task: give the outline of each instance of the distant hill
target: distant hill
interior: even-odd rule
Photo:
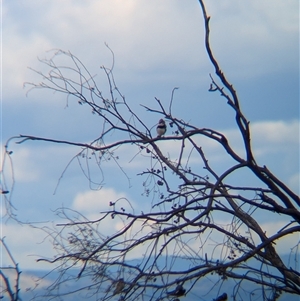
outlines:
[[[89,299],[85,295],[91,293],[87,290],[69,295],[68,292],[77,290],[81,287],[84,287],[90,283],[90,279],[77,279],[78,271],[74,269],[68,271],[68,275],[69,279],[75,279],[72,281],[66,281],[64,285],[60,287],[60,291],[53,291],[53,296],[42,297],[45,292],[40,282],[35,282],[35,279],[44,277],[44,282],[48,283],[48,285],[55,282],[60,275],[56,272],[49,273],[49,271],[22,271],[21,278],[21,295],[22,301],[27,301],[32,300],[36,301],[49,300],[78,301],[89,300],[101,300],[101,292]],[[232,296],[234,289],[237,285],[237,281],[232,279],[220,281],[220,276],[216,275],[211,275],[199,280],[192,290],[186,296],[179,298],[184,301],[193,301],[197,300],[202,301],[212,301],[219,295],[225,292],[228,294],[228,301],[234,300]],[[247,283],[247,286],[242,288],[238,297],[235,301],[260,301],[260,290],[255,291],[255,285]],[[276,301],[300,301],[300,296],[286,294],[282,294]],[[253,291],[251,298],[246,297],[246,291],[248,292]],[[185,287],[189,290],[190,285],[186,282]],[[212,291],[207,290],[217,283]],[[143,300],[148,300],[147,296],[143,296]],[[56,298],[54,297],[61,294],[61,298]],[[178,261],[178,267],[181,265],[180,260]],[[283,259],[288,260],[288,255]],[[131,261],[130,264],[135,263],[135,261]],[[245,290],[245,294],[243,296],[243,289]],[[183,259],[182,264],[186,264]],[[115,298],[111,300],[118,300]],[[163,262],[164,258],[161,259]],[[171,257],[167,259],[172,259]]]

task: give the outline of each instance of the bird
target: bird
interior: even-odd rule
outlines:
[[[216,298],[215,301],[226,301],[228,297],[226,293],[223,293],[223,294]]]
[[[166,129],[167,129],[165,122],[163,119],[160,119],[156,129],[157,131],[158,137],[160,137],[166,133]]]
[[[120,294],[123,290],[125,286],[125,283],[123,278],[120,278],[117,283],[114,291],[113,295]]]
[[[183,287],[182,284],[178,284],[174,291],[168,292],[167,293],[168,295],[173,296],[180,297],[184,295],[186,291]]]

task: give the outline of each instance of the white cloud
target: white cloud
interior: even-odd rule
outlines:
[[[3,83],[5,95],[11,98],[23,95],[22,83],[35,77],[27,71],[27,66],[37,67],[36,56],[45,57],[45,51],[55,48],[70,50],[79,57],[96,72],[99,72],[99,65],[110,64],[111,58],[109,51],[103,46],[104,42],[108,43],[116,53],[117,68],[121,69],[119,77],[141,80],[141,75],[134,73],[146,71],[149,75],[151,71],[155,73],[152,80],[166,81],[169,76],[175,81],[172,69],[177,70],[178,76],[187,76],[196,69],[206,70],[208,64],[203,45],[203,22],[199,4],[193,1],[182,3],[174,1],[131,1],[111,0],[76,2],[70,0],[64,1],[47,1],[47,5],[38,1],[23,2],[19,8],[9,2],[3,3],[4,18],[3,27],[3,69],[4,79]],[[284,68],[293,57],[282,54],[291,48],[297,29],[297,10],[293,1],[289,1],[290,5],[285,5],[268,0],[262,5],[260,1],[244,2],[236,1],[207,3],[209,13],[212,17],[212,41],[218,57],[232,64],[229,71],[244,76],[254,76],[262,72],[271,72],[279,68]],[[194,80],[192,75],[187,81]],[[122,76],[124,70],[126,70],[126,76]]]
[[[297,158],[299,142],[299,131],[300,125],[299,120],[294,120],[290,121],[267,121],[250,123],[251,137],[252,145],[255,156],[259,159],[263,159],[267,156],[275,156],[279,154],[283,157],[289,157],[294,159],[294,162],[298,162],[299,158]],[[202,148],[210,163],[225,167],[228,163],[232,165],[232,161],[229,156],[217,142],[202,136],[193,137],[198,146]],[[230,145],[237,154],[244,158],[245,158],[245,152],[241,134],[237,128],[231,128],[233,129],[219,130],[219,132],[224,134],[227,138]],[[169,157],[174,160],[179,157],[181,146],[181,142],[177,141],[163,141],[158,143],[166,157]],[[194,151],[190,157],[191,145],[186,142],[184,149],[184,154],[182,162],[189,162],[189,165],[194,166],[197,164],[203,165],[201,157]],[[288,164],[288,162],[281,161],[280,163]]]
[[[32,35],[25,35],[18,32],[15,24],[10,20],[4,18],[3,25],[3,40],[2,49],[3,63],[2,67],[3,77],[2,83],[3,87],[3,93],[5,96],[4,100],[9,100],[10,101],[15,100],[21,97],[24,98],[25,93],[23,87],[24,82],[31,79],[40,80],[30,72],[28,68],[37,66],[37,56],[44,54],[45,51],[50,49],[54,46],[45,35],[34,31]]]
[[[279,254],[289,254],[292,250],[300,241],[299,233],[295,233],[288,235],[287,235],[283,238],[281,238],[275,241],[276,245],[275,244],[275,248]],[[275,221],[271,222],[267,222],[261,225],[262,229],[266,232],[267,236],[270,236],[275,234],[279,231],[283,229],[289,222]]]
[[[103,216],[100,212],[104,212],[110,210],[122,211],[121,207],[127,211],[125,212],[133,212],[138,213],[141,208],[136,205],[131,199],[127,199],[125,193],[119,192],[111,188],[103,188],[98,191],[89,191],[77,194],[73,203],[72,208],[84,215],[87,219],[97,221]],[[98,232],[108,237],[120,231],[131,222],[131,219],[125,218],[123,220],[121,216],[117,216],[113,217],[109,217],[100,221],[99,224],[95,224]],[[135,240],[150,233],[152,230],[152,222],[150,221],[146,223],[143,221],[136,220],[133,226],[125,233],[117,239],[121,245],[124,243],[124,248],[127,243],[129,237]],[[148,252],[147,244],[141,245],[128,254],[127,259],[135,259],[141,257]],[[108,202],[114,202],[116,207],[110,207]]]
[[[16,151],[15,155],[14,164],[14,172],[16,181],[25,182],[32,182],[37,181],[40,175],[40,172],[34,160],[33,155],[33,151],[28,148],[20,148],[22,149]]]
[[[36,163],[33,159],[33,151],[26,147],[22,147],[14,150],[10,158],[7,154],[6,156],[5,153],[4,147],[2,147],[3,151],[3,161],[1,157],[1,164],[4,164],[1,167],[3,170],[5,178],[5,181],[8,186],[7,188],[11,186],[13,181],[24,182],[33,182],[38,180],[40,174]],[[7,151],[11,151],[10,147]]]
[[[189,242],[189,247],[202,253],[202,257],[206,253],[211,255],[215,259],[220,256],[223,260],[227,260],[227,257],[230,253],[230,248],[223,244],[228,238],[218,231],[211,231],[204,232],[201,236],[196,238],[194,244],[191,239]],[[227,231],[242,236],[251,238],[256,245],[262,243],[261,239],[256,232],[251,230],[243,224],[241,224],[239,220],[234,218],[225,220],[223,214],[218,214],[214,216],[214,224]],[[287,229],[286,225],[290,223],[289,219],[282,216],[278,221],[278,214],[268,214],[268,220],[266,220],[266,214],[265,212],[255,217],[255,218],[263,232],[269,237],[275,235],[284,228]],[[276,250],[279,254],[289,254],[292,250],[300,241],[299,233],[295,232],[294,233],[287,235],[276,240],[274,246]],[[203,241],[203,245],[199,244],[199,240]]]
[[[46,235],[45,233],[39,229],[33,228],[28,225],[12,224],[5,224],[3,223],[1,227],[1,233],[5,238],[5,242],[11,252],[14,259],[19,265],[21,269],[29,269],[29,270],[49,268],[49,264],[42,262],[37,263],[36,260],[40,258],[49,258],[53,257],[55,253],[52,244],[49,249],[49,243],[48,239],[45,239]],[[3,252],[2,262],[3,266],[12,265],[11,261],[5,252]]]
[[[299,131],[300,125],[299,120],[283,121],[268,121],[256,122],[250,123],[251,139],[252,145],[255,155],[259,157],[265,155],[271,155],[271,154],[284,152],[289,155],[291,152],[295,152],[298,147],[299,143]],[[242,140],[241,135],[238,129],[231,129],[220,131],[225,134],[229,142],[233,147],[240,155],[244,156],[244,148]]]
[[[5,91],[10,95],[15,95],[15,89],[8,88],[14,86],[20,90],[24,81],[28,80],[29,74],[26,66],[37,67],[36,56],[45,57],[44,52],[53,48],[61,48],[65,50],[70,50],[88,64],[93,67],[97,61],[95,70],[99,71],[99,66],[111,62],[111,56],[109,52],[104,46],[105,41],[115,50],[118,67],[126,68],[130,65],[132,69],[146,69],[158,66],[167,61],[169,65],[174,63],[172,57],[177,56],[177,60],[190,60],[190,64],[195,64],[195,56],[197,52],[194,47],[190,47],[194,54],[191,61],[190,55],[186,56],[182,50],[192,42],[192,38],[183,33],[197,23],[197,18],[193,19],[185,15],[184,19],[174,24],[174,17],[180,12],[179,7],[170,3],[163,4],[159,3],[113,0],[111,1],[86,1],[84,6],[80,2],[68,1],[50,1],[46,6],[38,1],[32,1],[23,5],[23,14],[17,19],[12,13],[16,8],[11,4],[4,4],[5,8],[4,29],[3,28],[4,44],[3,51],[5,59],[3,67],[5,86],[9,91]],[[170,38],[175,41],[178,47],[173,48]],[[168,30],[175,25],[176,29]],[[177,43],[179,38],[182,43]],[[174,12],[170,14],[170,8]]]
[[[88,215],[90,218],[90,214],[93,214],[99,217],[99,212],[111,210],[113,208],[108,204],[111,202],[116,204],[116,209],[120,210],[121,207],[128,210],[132,210],[131,206],[135,207],[131,200],[129,200],[126,193],[122,192],[118,192],[112,188],[103,187],[98,190],[87,191],[82,193],[78,193],[73,202],[72,208],[78,211]],[[131,207],[129,204],[130,201]]]
[[[246,79],[284,70],[294,65],[298,55],[296,51],[290,51],[299,47],[297,43],[299,16],[298,17],[299,5],[296,1],[290,0],[287,2],[281,3],[268,0],[262,2],[258,0],[250,1],[235,1],[207,1],[208,11],[211,16],[211,37],[213,49],[216,56],[219,60],[227,76]]]
[[[283,121],[270,121],[256,122],[249,125],[252,131],[252,135],[255,143],[273,144],[282,145],[299,145],[299,129],[300,127],[299,120],[293,120],[289,122]]]

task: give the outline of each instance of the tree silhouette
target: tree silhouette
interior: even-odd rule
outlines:
[[[239,98],[233,86],[226,78],[211,50],[209,20],[203,1],[199,0],[205,27],[205,48],[216,73],[210,76],[211,81],[209,92],[220,94],[234,112],[236,124],[243,142],[243,154],[236,150],[224,134],[211,128],[200,128],[173,114],[172,109],[175,87],[167,107],[156,97],[153,106],[142,105],[147,114],[151,114],[158,120],[165,120],[168,130],[164,135],[153,135],[153,124],[149,125],[136,113],[117,86],[114,77],[114,58],[111,68],[102,67],[108,83],[106,94],[79,58],[69,52],[57,50],[52,58],[40,60],[50,68],[48,73],[36,72],[43,78],[41,83],[28,83],[32,89],[43,88],[66,94],[68,101],[77,100],[80,105],[88,106],[102,122],[102,134],[89,143],[83,143],[26,135],[12,137],[20,144],[30,140],[72,145],[82,148],[75,157],[88,165],[95,164],[104,175],[106,161],[114,162],[126,177],[126,168],[122,164],[122,153],[124,149],[133,154],[133,160],[142,160],[145,167],[137,176],[143,179],[143,197],[152,198],[151,205],[142,212],[136,212],[128,199],[106,200],[111,208],[100,214],[98,219],[90,220],[79,212],[65,208],[57,208],[57,215],[66,221],[52,227],[42,228],[52,239],[58,255],[52,259],[42,258],[38,260],[53,263],[60,276],[49,288],[46,294],[50,298],[62,297],[55,290],[66,282],[77,281],[78,285],[71,293],[86,292],[86,297],[101,295],[101,300],[117,299],[124,300],[176,300],[183,296],[205,298],[206,293],[214,290],[216,300],[225,300],[229,295],[235,300],[247,300],[254,296],[258,300],[277,300],[282,293],[300,295],[300,281],[296,257],[299,248],[300,198],[292,191],[265,166],[257,163],[252,148],[249,121],[242,111]],[[204,146],[207,141],[219,145],[225,156],[231,158],[232,165],[225,170],[219,171],[211,165]],[[291,235],[295,236],[295,245],[291,252],[295,259],[287,263],[277,251],[276,242]],[[261,216],[279,219],[286,224],[280,224],[273,234],[267,234],[261,223]],[[106,227],[108,220],[111,225],[122,224],[114,233],[107,234]],[[63,56],[72,63],[63,66],[55,63],[58,56]],[[230,180],[233,174],[245,180],[243,185],[236,185]],[[254,186],[248,183],[249,179],[245,174],[254,176],[261,185]],[[177,156],[169,155],[167,148],[177,146]],[[231,291],[224,291],[224,282],[232,285]],[[9,143],[6,147],[9,156]],[[202,284],[204,290],[198,291]]]
[[[6,294],[10,301],[17,301],[21,300],[20,295],[20,278],[21,272],[19,268],[18,264],[15,260],[9,248],[5,242],[3,237],[0,239],[1,247],[1,259],[4,253],[6,254],[10,261],[10,265],[9,263],[6,267],[1,260],[0,276],[0,299],[3,299]]]

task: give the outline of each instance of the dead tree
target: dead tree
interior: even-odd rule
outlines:
[[[168,128],[167,134],[162,136],[153,134],[152,126],[144,122],[118,88],[113,75],[113,67],[102,67],[108,83],[108,97],[80,59],[71,53],[58,50],[51,59],[41,60],[50,68],[48,73],[37,72],[42,78],[41,84],[30,83],[32,88],[49,89],[67,95],[69,101],[77,100],[79,105],[90,107],[92,113],[98,116],[102,123],[102,133],[89,143],[75,142],[42,137],[23,135],[13,138],[20,144],[30,140],[72,145],[81,148],[75,157],[92,164],[90,157],[105,175],[105,163],[108,159],[118,165],[122,173],[126,176],[126,168],[122,167],[122,147],[134,154],[133,160],[143,160],[145,168],[137,175],[143,179],[144,196],[152,199],[151,205],[142,212],[124,209],[122,205],[125,200],[107,200],[110,208],[95,220],[89,220],[80,213],[66,208],[57,208],[57,214],[65,221],[52,228],[43,228],[52,238],[58,255],[53,259],[39,259],[55,264],[61,278],[49,288],[49,296],[57,286],[65,282],[64,278],[68,273],[67,281],[81,281],[74,292],[86,290],[89,297],[102,293],[101,301],[117,297],[121,300],[173,300],[182,296],[205,297],[206,293],[214,289],[215,297],[229,295],[235,300],[246,299],[254,295],[262,300],[276,300],[282,294],[300,295],[300,280],[296,260],[287,265],[276,247],[276,242],[293,234],[295,245],[290,254],[296,256],[298,251],[300,226],[299,197],[266,167],[258,164],[252,150],[249,121],[242,111],[240,100],[232,84],[228,81],[211,49],[209,21],[203,2],[199,0],[204,20],[206,50],[215,72],[210,77],[210,92],[220,94],[234,112],[236,124],[243,142],[244,154],[239,154],[222,132],[209,128],[200,128],[171,113],[175,88],[167,107],[156,97],[153,106],[142,105],[146,113],[165,120]],[[220,146],[224,156],[229,156],[233,163],[228,169],[219,172],[210,164],[209,157],[200,141],[212,141]],[[270,234],[266,233],[258,218],[264,214],[287,222],[284,226]],[[234,173],[243,177],[244,171],[260,181],[260,185],[255,187],[248,183],[236,185],[229,180]],[[121,222],[123,226],[112,234],[107,235],[102,227],[109,219],[112,224]],[[170,143],[177,143],[178,157],[170,157],[165,150]],[[66,57],[72,63],[64,66],[56,65],[57,55]],[[223,291],[223,284],[232,281],[232,291]],[[193,163],[191,157],[197,158],[197,169]],[[69,270],[78,271],[72,276],[68,275]],[[205,282],[205,292],[198,289]],[[132,254],[138,255],[134,261]],[[203,168],[199,171],[200,164]]]

